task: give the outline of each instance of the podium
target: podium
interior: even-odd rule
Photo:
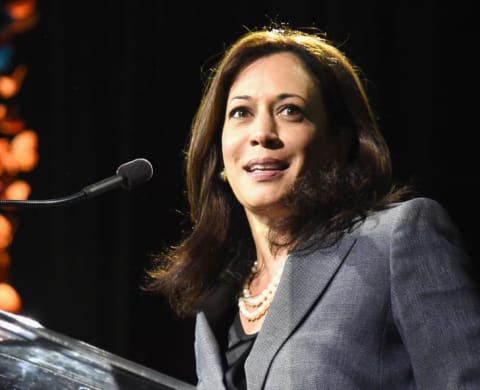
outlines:
[[[71,338],[46,328],[32,319],[0,310],[0,390],[135,390],[190,390],[196,388],[192,385],[181,381],[93,346],[87,343]]]

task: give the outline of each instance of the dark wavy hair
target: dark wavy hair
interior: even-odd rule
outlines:
[[[199,310],[206,296],[220,281],[238,284],[239,288],[249,270],[256,251],[243,208],[235,198],[228,184],[218,178],[223,166],[221,147],[221,135],[229,90],[237,74],[246,66],[261,57],[281,52],[290,52],[298,56],[321,88],[328,116],[329,130],[334,136],[343,132],[349,133],[349,143],[346,157],[329,163],[300,178],[285,201],[292,211],[290,218],[280,221],[274,230],[283,234],[270,237],[273,250],[286,244],[289,250],[295,250],[315,233],[315,240],[331,243],[331,238],[337,238],[372,211],[381,209],[406,197],[409,192],[408,186],[396,186],[393,178],[390,153],[384,138],[380,132],[359,71],[341,50],[320,31],[295,29],[277,24],[247,32],[227,48],[217,65],[211,69],[199,107],[193,119],[190,136],[185,149],[185,172],[191,229],[185,232],[181,241],[155,255],[152,268],[147,271],[147,289],[160,292],[167,296],[172,307],[178,315],[192,315]]]

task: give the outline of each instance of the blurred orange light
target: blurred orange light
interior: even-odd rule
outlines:
[[[37,146],[38,142],[38,137],[36,133],[32,130],[25,130],[18,134],[12,139],[10,147],[11,147],[11,152],[15,159],[17,164],[17,169],[24,172],[32,170],[38,162]]]
[[[7,5],[7,11],[13,19],[24,19],[33,15],[35,10],[36,4],[36,0],[12,0]]]
[[[0,198],[7,199],[27,199],[31,191],[30,185],[25,181],[16,179],[16,175],[21,171],[26,172],[32,170],[38,161],[37,147],[38,143],[37,134],[31,130],[26,130],[24,121],[19,118],[15,100],[11,106],[7,101],[19,93],[27,72],[27,65],[11,63],[1,69],[7,70],[8,74],[0,73],[0,127]],[[16,313],[20,311],[22,307],[21,297],[11,285],[7,283],[9,275],[9,269],[11,261],[7,248],[11,245],[18,223],[16,216],[12,213],[6,214],[0,214],[0,309]],[[37,0],[9,0],[2,3],[3,16],[0,22],[0,45],[8,44],[16,34],[26,31],[35,25],[38,19],[37,9]]]
[[[5,199],[20,199],[18,200],[28,199],[29,196],[31,191],[31,187],[30,186],[26,181],[22,180],[17,180],[12,183],[5,189],[4,194]]]
[[[26,67],[23,65],[18,65],[15,69],[11,75],[0,76],[0,95],[4,98],[10,98],[16,94],[19,90],[21,86],[25,76],[26,72]]]
[[[10,284],[1,282],[0,285],[0,309],[10,312],[14,313],[18,313],[21,311],[22,305],[21,297],[17,292]]]
[[[3,215],[0,214],[0,251],[9,247],[12,241],[13,237],[13,226],[10,220]]]

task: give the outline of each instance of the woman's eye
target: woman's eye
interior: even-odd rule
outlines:
[[[244,118],[249,115],[249,111],[244,107],[236,107],[230,111],[229,116],[231,118],[235,118],[239,119]]]
[[[289,105],[282,108],[281,107],[280,114],[287,116],[299,116],[303,114],[303,112],[300,107],[299,107],[295,105]]]

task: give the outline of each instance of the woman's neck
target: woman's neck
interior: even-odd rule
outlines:
[[[247,212],[247,216],[255,246],[258,268],[260,274],[267,273],[267,275],[274,275],[278,269],[278,264],[283,262],[286,257],[289,248],[277,248],[272,251],[272,244],[270,238],[275,235],[275,231],[272,230],[272,223],[271,218],[263,218]]]

